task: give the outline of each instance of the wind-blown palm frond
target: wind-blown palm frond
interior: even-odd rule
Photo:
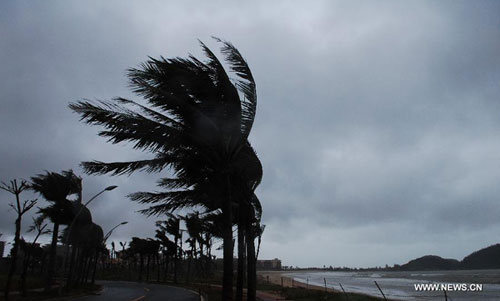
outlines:
[[[134,149],[148,150],[152,152],[168,150],[179,144],[185,144],[184,137],[181,130],[178,125],[170,124],[166,124],[147,117],[122,106],[104,101],[99,101],[95,104],[86,101],[73,104],[69,104],[71,109],[81,114],[81,120],[91,124],[104,126],[107,130],[100,131],[99,135],[103,137],[107,137],[109,142],[114,144],[124,142],[134,142]],[[156,114],[154,117],[159,118]]]
[[[128,69],[127,74],[132,91],[145,99],[146,105],[124,98],[116,98],[111,102],[98,101],[94,102],[84,101],[70,104],[70,108],[80,115],[81,120],[91,125],[98,125],[105,128],[98,133],[112,143],[132,143],[135,149],[154,153],[154,158],[135,161],[106,163],[100,161],[82,162],[85,173],[121,175],[138,171],[157,172],[169,167],[173,174],[173,178],[163,178],[157,184],[168,191],[156,192],[136,192],[128,196],[131,200],[150,206],[140,212],[149,216],[153,215],[168,214],[182,208],[202,208],[209,212],[219,212],[219,216],[208,223],[224,241],[224,258],[223,299],[230,299],[232,286],[232,253],[233,245],[232,228],[238,215],[246,218],[245,214],[233,213],[248,207],[252,212],[257,211],[259,220],[261,209],[251,202],[253,193],[262,178],[262,166],[255,152],[247,140],[254,121],[257,99],[255,84],[250,68],[237,49],[231,43],[215,39],[222,44],[221,51],[230,69],[238,78],[235,82],[229,77],[222,63],[210,49],[200,41],[206,60],[202,61],[190,55],[186,58],[150,58],[138,67]],[[175,245],[180,237],[179,219],[171,217],[168,226],[175,237]],[[176,262],[179,254],[175,252]]]
[[[132,200],[144,204],[151,204],[151,206],[145,209],[138,211],[149,216],[163,214],[187,207],[194,207],[200,205],[209,206],[215,202],[206,191],[199,189],[193,189],[191,190],[172,191],[162,192],[135,192],[127,196]]]
[[[67,196],[71,194],[76,193],[81,189],[81,179],[75,175],[71,169],[67,171],[63,171],[61,174],[53,172],[46,172],[46,174],[40,174],[36,176],[31,178],[32,183],[30,184],[31,189],[41,194],[46,200],[54,202],[61,200],[65,200]]]
[[[225,56],[227,61],[230,65],[230,69],[243,80],[238,80],[236,83],[236,87],[243,93],[244,97],[241,103],[241,130],[244,138],[247,139],[252,128],[256,112],[257,101],[256,86],[252,73],[247,63],[244,59],[241,54],[230,42],[224,41],[218,38],[214,37],[215,40],[223,44],[221,51]]]
[[[174,159],[170,156],[164,154],[160,155],[153,159],[124,162],[117,162],[107,163],[99,161],[86,162],[82,162],[82,166],[84,171],[89,174],[106,174],[117,175],[130,174],[136,171],[142,170],[149,172],[158,172],[162,170],[170,165],[175,163]]]

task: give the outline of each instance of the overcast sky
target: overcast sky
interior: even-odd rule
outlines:
[[[219,45],[209,37],[214,35],[232,42],[246,58],[256,78],[258,95],[258,111],[250,140],[262,160],[264,171],[263,181],[257,192],[264,208],[263,223],[267,225],[259,258],[281,258],[284,265],[311,266],[378,266],[400,264],[429,253],[459,260],[472,251],[500,242],[500,1],[307,1],[181,1],[119,1],[1,1],[0,6],[0,181],[31,177],[46,170],[59,171],[72,168],[84,178],[84,198],[88,199],[106,186],[114,184],[120,187],[105,194],[90,205],[94,221],[102,226],[105,232],[122,221],[130,222],[114,232],[110,240],[125,241],[132,236],[153,237],[156,218],[146,218],[135,212],[143,207],[124,197],[130,192],[154,190],[159,174],[138,173],[128,177],[84,176],[79,163],[86,160],[120,161],[144,158],[147,154],[133,151],[130,145],[111,145],[96,135],[100,128],[83,125],[67,106],[69,102],[85,99],[108,99],[118,96],[141,100],[128,90],[125,69],[135,67],[149,57],[202,55],[197,39],[201,39],[215,51]],[[15,214],[7,205],[14,197],[0,191],[0,230],[5,240],[13,240]],[[26,215],[24,225],[26,230],[32,215]]]

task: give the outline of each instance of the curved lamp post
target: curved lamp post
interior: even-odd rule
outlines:
[[[109,191],[113,190],[119,186],[113,185],[107,187],[95,195],[90,199],[83,205],[85,206],[89,205],[93,200],[103,193],[107,191]],[[75,217],[75,219],[77,218],[80,213],[79,211],[78,213]],[[83,206],[81,210],[80,208],[80,212],[83,208]]]
[[[117,228],[122,225],[124,225],[128,223],[129,222],[125,221],[120,223],[114,227],[109,231],[107,233],[104,237],[103,240],[104,243],[106,243],[107,239],[111,236],[112,232]]]
[[[82,212],[84,207],[88,205],[95,199],[104,192],[113,190],[119,186],[113,185],[112,185],[105,188],[101,191],[88,200],[80,209],[74,217],[68,228],[66,242],[66,246],[65,259],[63,260],[62,271],[64,276],[65,273],[66,263],[68,259],[69,251],[69,240],[75,223],[78,217]],[[62,287],[61,285],[60,290]]]
[[[77,219],[83,210],[83,208],[90,204],[90,202],[91,202],[104,192],[113,190],[119,186],[113,185],[107,187],[95,195],[86,202],[80,209],[74,217],[69,227],[68,226],[67,238],[67,242],[68,242],[69,239],[74,225]],[[67,243],[66,243],[68,247],[69,249],[69,243]]]

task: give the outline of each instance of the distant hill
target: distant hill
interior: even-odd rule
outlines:
[[[428,255],[412,260],[405,264],[400,266],[400,270],[414,271],[431,270],[449,270],[458,269],[460,265],[460,261],[453,259],[445,259],[438,256],[432,255]]]
[[[500,244],[496,244],[474,252],[464,258],[460,264],[460,268],[465,269],[500,269]]]
[[[490,246],[474,252],[467,256],[461,261],[453,259],[447,259],[433,255],[428,255],[412,260],[407,263],[400,266],[395,266],[394,270],[412,271],[447,270],[462,269],[466,270],[471,269],[500,269],[500,244],[496,244],[491,246]]]

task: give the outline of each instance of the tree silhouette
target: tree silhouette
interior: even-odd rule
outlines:
[[[44,217],[48,217],[54,225],[52,232],[52,240],[50,248],[50,252],[49,261],[46,278],[45,291],[49,291],[54,274],[56,265],[56,250],[60,225],[68,225],[72,220],[74,215],[72,211],[72,203],[66,198],[72,194],[81,192],[81,179],[74,174],[72,170],[68,170],[61,173],[49,172],[44,173],[31,178],[32,181],[31,188],[43,196],[51,205],[44,208],[40,208],[39,211]]]
[[[24,260],[22,273],[21,276],[21,291],[24,297],[26,295],[26,278],[31,259],[32,255],[36,252],[36,243],[38,239],[41,235],[49,234],[51,231],[46,228],[48,224],[44,224],[44,220],[42,216],[37,217],[39,218],[33,218],[33,223],[27,231],[30,232],[36,231],[36,235],[34,239],[31,244],[25,244]]]
[[[0,189],[4,190],[14,195],[15,195],[16,201],[15,203],[10,203],[9,206],[17,213],[17,217],[15,221],[15,232],[14,243],[12,251],[11,262],[4,292],[5,300],[9,300],[9,295],[12,278],[14,273],[16,269],[17,257],[20,241],[20,237],[22,221],[22,216],[28,211],[36,204],[37,200],[28,200],[21,202],[20,198],[20,194],[24,191],[30,187],[25,180],[21,180],[19,184],[18,184],[17,180],[12,180],[9,184],[2,182],[0,185]]]
[[[141,193],[130,196],[133,200],[151,205],[145,214],[161,214],[185,207],[190,207],[209,202],[222,210],[224,235],[224,258],[223,299],[232,301],[233,239],[232,235],[233,215],[233,206],[237,204],[232,179],[240,173],[239,167],[244,165],[245,156],[242,152],[246,145],[256,112],[256,97],[255,82],[247,64],[237,49],[230,43],[217,39],[222,45],[221,51],[230,67],[239,79],[232,83],[222,64],[207,46],[200,44],[208,60],[204,63],[192,56],[187,58],[157,59],[151,58],[138,69],[129,69],[128,75],[134,92],[144,97],[151,107],[144,106],[131,100],[119,98],[112,102],[102,102],[93,103],[85,101],[70,104],[70,108],[81,115],[81,119],[90,124],[102,125],[106,128],[98,133],[112,143],[133,142],[134,148],[152,152],[155,158],[136,161],[107,163],[96,161],[82,163],[85,171],[92,174],[122,174],[140,170],[151,172],[171,167],[177,178],[161,180],[160,185],[171,189],[175,187],[179,189],[160,193]],[[210,189],[198,189],[194,185],[206,186],[207,182],[214,186]]]
[[[180,224],[180,218],[172,214],[166,214],[170,218],[164,221],[159,221],[155,224],[160,228],[160,231],[163,231],[173,236],[174,236],[174,244],[175,248],[174,261],[174,283],[178,283],[178,269],[179,255],[181,251],[179,244],[179,240],[181,239]]]

